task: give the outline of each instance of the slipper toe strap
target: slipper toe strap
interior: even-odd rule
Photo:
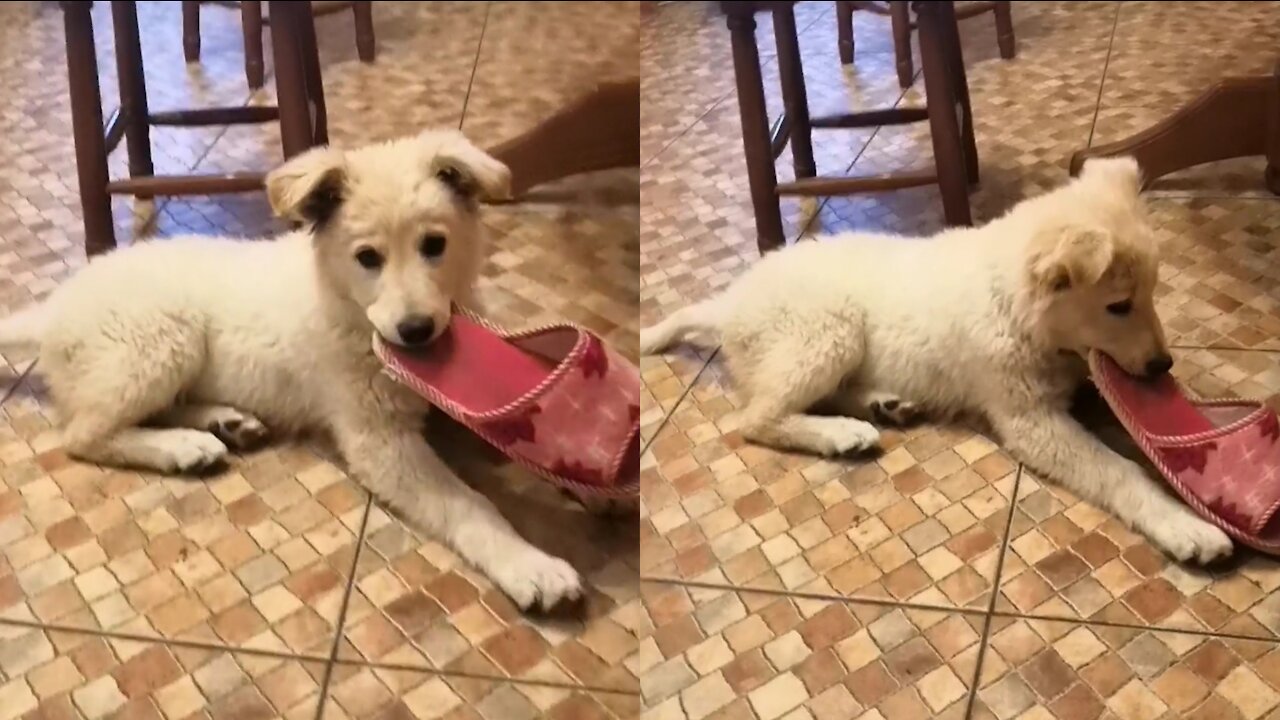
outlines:
[[[1200,510],[1254,536],[1260,535],[1267,529],[1280,507],[1280,422],[1274,412],[1259,413],[1253,421],[1211,438],[1198,438],[1185,440],[1163,439],[1154,443],[1155,460],[1167,475],[1177,478],[1193,498],[1203,506]]]
[[[478,423],[476,430],[509,455],[550,474],[578,484],[596,487],[610,487],[627,480],[629,454],[638,428],[639,373],[631,364],[594,336],[588,336],[585,346],[558,380],[533,402],[511,414]]]

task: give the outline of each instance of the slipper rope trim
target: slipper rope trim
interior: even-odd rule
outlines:
[[[1184,501],[1198,511],[1200,516],[1243,544],[1252,547],[1273,552],[1280,551],[1280,542],[1272,543],[1247,535],[1245,531],[1227,523],[1223,520],[1181,482],[1176,480],[1177,476],[1162,459],[1156,447],[1149,442],[1146,433],[1138,430],[1138,423],[1124,405],[1119,403],[1112,391],[1110,381],[1112,374],[1103,363],[1095,361],[1091,355],[1089,362],[1091,369],[1107,382],[1094,382],[1097,388],[1126,429],[1131,438],[1141,447],[1147,457],[1161,472],[1167,484],[1173,487]],[[1257,401],[1239,400],[1217,400],[1201,401],[1187,397],[1190,402],[1204,406],[1251,405]],[[1216,430],[1189,435],[1182,446],[1223,436]],[[1242,428],[1245,420],[1255,416],[1256,412],[1243,419],[1224,427],[1233,432]],[[1280,509],[1280,500],[1268,508],[1267,517],[1273,517],[1275,512]],[[1257,402],[1260,411],[1265,411],[1266,407]]]

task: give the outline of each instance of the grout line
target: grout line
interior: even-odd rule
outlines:
[[[446,677],[457,677],[520,685],[528,685],[558,688],[606,694],[638,697],[640,692],[582,684],[557,682],[548,680],[516,679],[508,677],[465,672],[443,670],[404,663],[373,662],[337,658],[333,663],[353,667],[389,670],[420,673]]]
[[[1184,628],[1173,628],[1103,620],[1091,620],[1040,615],[1032,613],[1022,613],[996,610],[990,617],[997,618],[1016,619],[1045,622],[1055,622],[1090,627],[1101,627],[1196,636],[1200,637],[1254,642],[1275,645],[1280,645],[1280,637],[1265,638],[1238,633]]]
[[[759,594],[780,597],[793,597],[814,600],[894,608],[900,608],[932,612],[940,612],[984,617],[990,614],[987,610],[977,608],[935,605],[864,597],[853,597],[812,592],[782,590],[770,588],[757,588],[692,580],[683,580],[672,578],[653,577],[641,575],[641,583],[652,583],[704,589],[723,590],[747,594]]]
[[[373,503],[373,496],[367,493],[367,500],[356,541],[357,542],[346,589],[335,624],[334,638],[322,677],[319,699],[317,703],[316,720],[322,720],[331,682],[333,670],[336,664],[338,653],[342,642],[346,616],[352,594],[355,588],[357,572]]]
[[[672,409],[664,415],[658,426],[648,440],[643,443],[639,453],[643,455],[657,438],[673,416],[696,385],[698,381],[719,353],[721,347],[717,346],[682,392]]]
[[[15,379],[14,383],[0,396],[0,407],[16,394],[17,390],[27,382],[38,361],[38,358],[30,361],[25,369],[20,372]]]
[[[470,97],[478,71],[482,51],[487,30],[487,25],[492,8],[492,3],[486,3],[485,13],[479,38],[477,44],[475,58],[463,100],[463,104],[458,123],[458,128],[461,132],[465,122]]]
[[[1280,355],[1280,350],[1271,350],[1259,348],[1248,348],[1207,345],[1203,346],[1199,345],[1192,345],[1170,344],[1170,349],[1187,350],[1201,350],[1222,351],[1245,352],[1274,355]]]
[[[1088,139],[1085,147],[1091,149],[1097,122],[1100,111],[1111,55],[1114,49],[1114,42],[1123,5],[1118,3],[1116,9],[1106,57],[1100,82]]]
[[[992,595],[984,619],[983,629],[980,638],[971,687],[968,697],[964,718],[972,718],[980,684],[985,655],[989,642],[991,627],[995,618],[995,610],[1001,585],[1003,566],[1008,553],[1013,518],[1016,510],[1025,466],[1019,462],[1015,477],[1015,482],[1009,506],[1009,512],[992,585]]]
[[[25,627],[38,630],[99,637],[109,639],[163,645],[175,646],[220,652],[227,652],[284,659],[324,663],[329,659],[325,657],[300,653],[284,652],[259,648],[239,647],[179,638],[175,638],[70,626],[11,618],[0,618],[0,626],[8,626]]]

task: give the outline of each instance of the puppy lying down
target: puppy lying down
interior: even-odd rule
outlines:
[[[1139,167],[1131,158],[1090,160],[1080,177],[1047,194],[1023,202],[983,227],[950,229],[923,240],[855,233],[798,244],[765,256],[720,295],[679,310],[641,333],[641,352],[656,353],[679,341],[719,344],[743,404],[739,422],[747,439],[778,447],[832,456],[872,448],[880,438],[875,422],[896,424],[920,413],[940,418],[963,412],[984,415],[1010,453],[1036,471],[1113,514],[1178,560],[1210,561],[1231,554],[1232,544],[1224,533],[1192,513],[1133,462],[1112,452],[1067,413],[1073,391],[1087,379],[1086,353],[1093,348],[1107,353],[1131,374],[1154,376],[1167,372],[1173,364],[1154,305],[1158,260],[1156,243],[1141,199]]]
[[[471,291],[486,250],[477,199],[508,195],[509,170],[458,133],[429,131],[413,137],[351,150],[324,146],[294,157],[266,178],[272,209],[306,227],[263,243],[211,237],[186,237],[131,246],[94,259],[43,302],[0,321],[0,348],[38,347],[38,369],[49,389],[68,454],[90,462],[178,473],[200,470],[272,434],[317,430],[331,434],[353,477],[413,524],[446,543],[524,607],[548,607],[581,595],[581,581],[573,567],[525,542],[487,499],[458,479],[421,437],[425,403],[384,376],[370,344],[374,333],[393,343],[409,346],[431,343],[448,325],[453,302],[475,308]]]

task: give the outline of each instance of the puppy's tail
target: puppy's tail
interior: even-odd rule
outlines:
[[[37,348],[43,337],[48,323],[48,312],[45,303],[37,303],[26,307],[6,317],[0,319],[0,350],[21,350]]]
[[[698,345],[707,345],[717,343],[723,315],[718,298],[712,298],[680,309],[655,325],[641,330],[640,336],[640,349],[642,354],[649,355],[660,353],[678,342],[688,342]]]

